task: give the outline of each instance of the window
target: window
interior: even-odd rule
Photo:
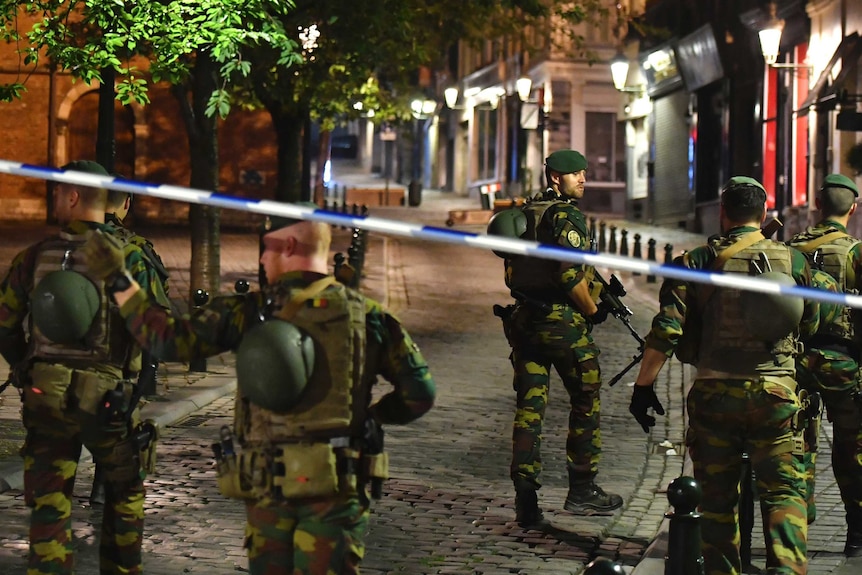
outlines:
[[[590,181],[599,182],[626,182],[625,127],[622,122],[617,122],[616,114],[603,112],[587,112],[585,121],[586,145],[585,153],[588,163],[587,176]]]
[[[497,109],[476,108],[474,111],[475,115],[476,137],[478,145],[476,146],[478,155],[476,164],[477,168],[476,180],[491,180],[497,178]]]

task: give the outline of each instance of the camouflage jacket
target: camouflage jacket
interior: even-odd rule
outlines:
[[[541,225],[535,231],[536,238],[524,238],[564,248],[580,250],[591,250],[590,241],[586,218],[575,202],[557,198],[561,201],[553,203],[544,214]],[[538,268],[550,276],[546,281],[559,288],[561,301],[568,302],[568,293],[582,281],[589,281],[592,275],[593,267],[583,264],[570,264],[562,268],[556,261],[519,256],[506,259],[506,285],[515,292],[519,289],[517,277],[521,275],[516,268],[525,264],[525,260],[534,262],[538,259]],[[539,197],[535,201],[544,201],[544,197]],[[531,275],[532,270],[528,270],[527,275]],[[547,262],[546,267],[540,262]]]
[[[27,347],[24,322],[29,310],[29,295],[34,288],[33,281],[35,263],[43,242],[38,242],[16,255],[5,278],[0,283],[0,354],[13,367],[25,358]],[[143,288],[142,293],[144,297],[151,298],[160,305],[168,307],[169,303],[158,274],[149,263],[140,248],[130,243],[125,243],[125,256],[126,266],[132,276]],[[115,231],[108,225],[100,223],[73,221],[64,229],[73,234],[82,234],[91,229],[97,229],[116,235]]]
[[[686,304],[688,290],[703,290],[708,284],[682,281],[674,278],[668,278],[663,281],[659,295],[660,310],[653,320],[651,330],[645,339],[647,347],[661,351],[669,357],[673,354],[685,325],[687,314],[691,313]],[[690,269],[712,271],[712,265],[716,257],[716,251],[708,244],[695,248],[686,254],[687,258],[679,257],[674,260],[674,265],[683,266],[686,260]],[[805,257],[799,250],[791,249],[792,276],[799,286],[811,287],[811,272]],[[812,301],[806,301],[800,326],[800,337],[807,337],[816,332],[819,319],[818,304]],[[717,241],[728,241],[748,232],[757,231],[757,228],[743,226],[732,229]]]
[[[121,307],[121,312],[129,329],[138,342],[156,356],[166,360],[188,360],[193,358],[213,355],[238,348],[244,333],[258,324],[267,313],[268,302],[265,293],[258,291],[243,295],[217,296],[191,314],[178,315],[152,305],[140,291]],[[376,352],[366,354],[366,373],[379,374],[393,385],[393,389],[370,408],[376,419],[382,423],[407,423],[421,416],[431,408],[435,397],[435,385],[425,360],[415,343],[396,318],[383,310],[380,304],[366,297],[366,344]],[[277,279],[291,287],[305,287],[324,276],[311,272],[290,272]]]

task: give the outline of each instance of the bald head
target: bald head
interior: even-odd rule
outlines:
[[[331,242],[331,225],[322,222],[301,221],[263,234],[263,250],[260,261],[269,282],[273,282],[282,274],[292,271],[309,271],[327,274],[329,254]]]

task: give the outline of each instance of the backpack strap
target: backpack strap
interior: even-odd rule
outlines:
[[[761,231],[757,230],[743,235],[740,239],[717,255],[710,268],[714,270],[721,270],[727,261],[736,254],[751,246],[759,241],[766,239]],[[697,299],[698,307],[702,310],[715,291],[716,287],[711,284],[706,284]]]

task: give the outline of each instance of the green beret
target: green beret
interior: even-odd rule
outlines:
[[[261,230],[262,235],[285,228],[304,221],[301,219],[278,216],[267,216]],[[292,204],[299,207],[306,207],[316,209],[320,206],[310,201],[304,201]]]
[[[580,152],[569,149],[555,151],[547,157],[545,163],[548,168],[556,172],[564,174],[578,172],[587,168],[587,162],[584,156]]]
[[[842,174],[834,173],[826,176],[821,187],[821,189],[832,187],[839,187],[848,189],[852,191],[857,198],[858,196],[858,189],[854,181]]]
[[[66,164],[59,169],[64,170],[69,170],[83,172],[91,174],[107,176],[111,175],[102,165],[97,162],[89,160],[76,160]]]
[[[722,189],[722,192],[735,187],[750,186],[758,188],[765,192],[765,189],[762,184],[753,178],[745,176],[734,176],[728,180]]]

